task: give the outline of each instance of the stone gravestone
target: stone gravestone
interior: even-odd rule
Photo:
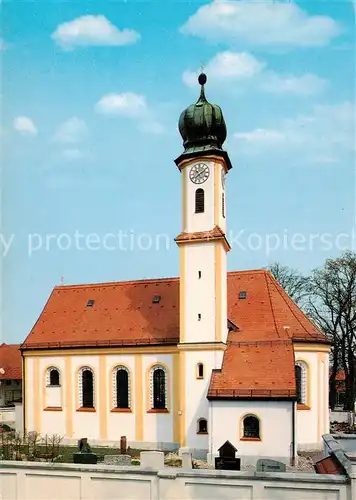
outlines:
[[[78,446],[79,450],[80,451],[73,454],[73,463],[90,464],[97,464],[97,455],[92,452],[89,444],[87,440],[87,438],[83,438],[78,441]]]
[[[215,469],[226,470],[240,470],[241,463],[241,459],[235,457],[237,449],[227,440],[218,450],[220,456],[215,458]]]
[[[259,472],[286,472],[286,466],[284,463],[277,461],[269,459],[259,459],[257,462],[256,467],[256,471]]]

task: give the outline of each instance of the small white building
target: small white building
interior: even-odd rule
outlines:
[[[204,92],[205,75],[200,75],[201,93],[199,100],[180,115],[179,128],[183,139],[184,151],[176,161],[181,176],[182,198],[182,230],[176,239],[180,252],[180,276],[174,278],[55,287],[39,318],[22,346],[24,361],[24,417],[26,431],[63,435],[74,444],[80,437],[87,437],[91,443],[114,443],[126,436],[130,447],[168,449],[189,448],[195,456],[214,456],[221,445],[228,439],[247,462],[263,457],[275,458],[288,462],[292,460],[298,448],[320,448],[322,435],[328,432],[328,373],[329,341],[302,312],[268,272],[262,270],[227,273],[227,254],[230,249],[226,236],[226,217],[227,205],[225,181],[232,166],[227,152],[221,149],[226,137],[226,127],[221,109],[206,100]]]

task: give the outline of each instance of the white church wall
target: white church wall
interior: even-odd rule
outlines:
[[[324,352],[306,351],[305,345],[298,351],[298,345],[295,346],[295,362],[302,361],[307,368],[306,391],[306,403],[305,408],[300,406],[297,410],[296,422],[297,424],[297,437],[298,449],[319,449],[322,445],[322,435],[329,433],[328,382],[329,362],[328,353]]]
[[[72,438],[79,439],[86,436],[89,440],[97,438],[100,436],[99,418],[98,407],[100,399],[99,372],[99,356],[95,355],[79,355],[71,357],[72,402],[73,414],[73,431]],[[80,368],[85,366],[92,369],[94,373],[94,403],[95,411],[77,411],[80,407],[80,400],[78,378],[78,372]]]
[[[186,231],[190,233],[211,230],[214,226],[214,162],[208,161],[197,160],[192,162],[191,165],[187,167],[185,178],[183,176],[183,183],[186,179],[186,188],[185,190],[186,196],[187,222]],[[189,176],[191,168],[198,163],[205,163],[209,168],[209,178],[202,184],[195,184],[190,180]],[[205,204],[205,208],[203,213],[195,214],[195,191],[200,188],[204,190]]]
[[[106,370],[105,368],[107,395],[107,439],[110,441],[120,441],[121,436],[126,436],[128,441],[135,441],[135,409],[137,405],[137,399],[142,398],[142,394],[137,394],[135,390],[135,356],[122,354],[118,355],[106,355]],[[114,390],[113,378],[115,375],[115,368],[119,366],[123,366],[127,368],[129,372],[129,399],[131,412],[123,412],[115,411],[116,397]]]
[[[34,381],[34,359],[30,357],[26,357],[24,363],[24,374],[23,387],[24,397],[23,401],[24,407],[24,426],[26,429],[26,431],[30,431],[35,430],[34,423],[34,410],[35,408],[33,403],[34,401],[33,393]]]
[[[186,381],[186,392],[185,415],[181,418],[185,418],[186,440],[185,446],[191,450],[194,456],[206,455],[209,443],[209,432],[211,432],[211,423],[209,420],[209,402],[206,397],[210,381],[212,369],[221,367],[223,351],[215,351],[195,350],[189,351],[188,349],[185,353]],[[208,427],[208,434],[198,434],[198,420],[202,418],[206,418]],[[204,379],[197,378],[198,370],[198,363],[203,363]]]
[[[206,342],[215,340],[215,296],[212,290],[215,290],[215,245],[204,243],[191,243],[186,249],[186,282],[189,289],[185,301],[186,328],[184,342]],[[199,271],[201,271],[201,278],[199,278]],[[200,320],[197,314],[201,314]]]
[[[143,392],[142,397],[144,398],[143,405],[143,441],[149,445],[152,445],[158,448],[166,448],[168,444],[173,443],[173,416],[175,411],[173,397],[173,354],[144,354],[142,361],[142,374],[143,378],[142,383]],[[151,391],[150,370],[154,365],[160,365],[164,367],[168,375],[167,392],[168,413],[150,412],[152,408],[151,401],[152,389]]]
[[[241,457],[243,465],[254,464],[260,458],[270,458],[290,463],[291,447],[293,439],[292,426],[292,403],[287,401],[211,401],[211,434],[209,442],[209,452],[215,457],[218,453],[218,449],[227,439],[238,449],[236,457]],[[260,441],[243,439],[243,418],[247,415],[254,415],[260,419]]]

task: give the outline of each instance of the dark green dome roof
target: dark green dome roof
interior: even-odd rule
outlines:
[[[207,76],[203,73],[199,75],[198,80],[201,86],[201,91],[199,99],[196,103],[191,105],[181,113],[179,120],[179,131],[183,139],[183,145],[186,150],[194,148],[208,147],[216,149],[221,149],[227,135],[227,130],[221,108],[217,105],[209,103],[205,97],[204,86],[207,80]]]

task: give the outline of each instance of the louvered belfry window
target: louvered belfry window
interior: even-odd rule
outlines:
[[[196,190],[195,195],[195,213],[203,213],[204,211],[204,190],[200,188]]]

